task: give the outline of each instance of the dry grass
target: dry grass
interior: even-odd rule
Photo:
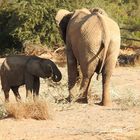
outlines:
[[[30,101],[18,103],[6,103],[5,106],[6,111],[8,115],[8,117],[12,117],[16,119],[23,119],[21,118],[27,119],[31,118],[32,119],[41,120],[45,120],[49,118],[48,107],[47,103],[45,101],[41,100],[36,102],[31,101],[33,102]]]
[[[140,66],[140,47],[128,47],[120,50],[120,54],[118,58],[119,64],[119,66]]]

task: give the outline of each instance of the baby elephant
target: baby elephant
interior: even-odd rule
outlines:
[[[18,91],[19,86],[24,85],[25,83],[26,89],[26,97],[28,97],[32,95],[32,91],[33,93],[33,97],[34,101],[39,94],[40,82],[39,77],[43,78],[47,78],[51,77],[54,82],[58,82],[60,81],[62,77],[61,73],[55,64],[55,63],[48,59],[38,58],[40,57],[34,56],[17,55],[15,56],[10,56],[5,59],[1,66],[1,80],[2,90],[4,91],[5,99],[6,102],[9,101],[9,91],[11,88],[13,92],[17,101],[19,101],[21,98]]]

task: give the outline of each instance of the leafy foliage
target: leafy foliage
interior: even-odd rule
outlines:
[[[45,4],[44,5],[45,1],[30,0],[17,0],[16,2],[8,3],[9,4],[3,6],[0,12],[0,37],[5,39],[0,41],[7,47],[12,45],[13,48],[13,45],[19,45],[17,42],[20,42],[21,44],[28,40],[33,42],[38,43],[45,44],[46,42],[48,46],[49,46],[58,42],[59,42],[57,38],[55,38],[54,34],[58,34],[56,26],[54,19],[55,9],[50,2]],[[4,44],[7,42],[5,40],[8,36],[12,41],[14,38],[16,44],[13,43],[15,42],[10,43],[8,40],[8,44]]]
[[[125,28],[121,32],[122,36],[130,38],[140,38],[140,14],[139,16],[140,10],[140,5],[138,0],[74,0],[76,1],[70,0],[13,0],[3,0],[0,7],[0,52],[2,52],[8,48],[12,49],[15,48],[20,51],[24,42],[28,41],[39,44],[45,45],[52,48],[55,46],[59,46],[63,44],[63,41],[62,41],[56,25],[54,17],[55,17],[57,11],[62,8],[72,11],[75,9],[83,7],[91,8],[96,7],[100,7],[106,10],[109,15],[116,21],[117,21],[121,28]],[[136,43],[125,40],[122,42],[130,45],[136,44]]]

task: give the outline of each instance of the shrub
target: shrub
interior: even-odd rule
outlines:
[[[56,46],[62,46],[63,44],[54,19],[57,11],[61,8],[66,9],[71,11],[78,8],[84,7],[91,8],[96,7],[100,7],[106,10],[109,15],[116,21],[117,21],[122,28],[121,33],[126,38],[140,38],[140,30],[139,26],[140,22],[138,14],[140,13],[139,9],[140,3],[136,0],[110,0],[106,1],[102,0],[75,0],[77,1],[69,0],[13,0],[15,1],[8,0],[4,0],[0,7],[0,52],[4,52],[7,48],[11,48],[9,49],[15,48],[19,51],[21,51],[24,42],[29,41],[36,44],[41,44],[42,46],[46,46],[52,48]],[[122,39],[124,44],[129,45],[139,45],[139,42],[135,42],[131,40]]]

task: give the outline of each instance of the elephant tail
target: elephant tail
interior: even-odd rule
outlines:
[[[104,20],[103,15],[98,12],[96,14],[100,21],[103,29],[103,40],[104,48],[103,57],[100,69],[99,70],[98,77],[97,75],[97,80],[98,80],[102,71],[103,67],[104,66],[107,53],[110,41],[110,36],[108,28],[105,22],[105,18]]]

